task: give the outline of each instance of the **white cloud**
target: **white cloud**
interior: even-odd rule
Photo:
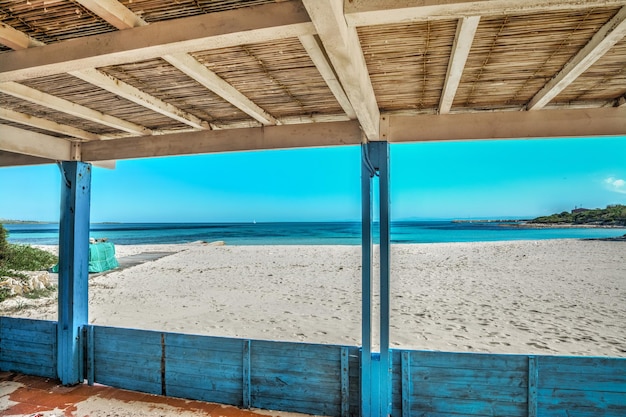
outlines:
[[[604,180],[604,181],[606,185],[607,185],[609,189],[615,192],[626,194],[626,182],[624,179],[620,179],[613,177],[609,177]]]

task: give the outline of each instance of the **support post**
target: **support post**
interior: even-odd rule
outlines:
[[[391,399],[390,344],[390,227],[389,170],[389,144],[385,142],[376,142],[375,145],[378,149],[376,153],[378,158],[379,180],[380,258],[380,379],[380,416],[386,416],[390,414],[391,408]]]
[[[372,220],[373,216],[372,201],[372,180],[376,173],[369,157],[369,144],[362,144],[361,172],[362,204],[362,333],[361,368],[361,415],[367,417],[372,415],[371,405],[372,399],[372,380],[371,376],[372,366],[372,345],[371,340],[372,336],[371,315],[372,259]]]
[[[88,277],[91,170],[91,165],[83,162],[72,161],[59,163],[61,174],[61,206],[59,236],[58,331],[57,337],[58,343],[57,365],[59,378],[64,385],[71,385],[84,382],[84,377],[82,327],[88,323]]]
[[[363,416],[389,416],[391,408],[391,379],[389,345],[390,289],[390,257],[389,164],[389,144],[385,142],[373,142],[362,145],[362,252],[363,256],[362,279],[362,359],[361,380],[362,404],[361,411]],[[379,209],[380,261],[380,353],[372,352],[372,341],[371,316],[372,294],[371,290],[372,276],[372,178],[379,175]]]

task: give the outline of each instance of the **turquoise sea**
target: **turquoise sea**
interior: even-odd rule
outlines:
[[[116,244],[150,244],[181,243],[197,241],[225,241],[227,245],[359,245],[361,241],[361,227],[359,222],[299,222],[295,223],[139,223],[91,224],[91,238],[107,238]],[[422,221],[392,222],[391,234],[393,243],[421,243],[523,240],[561,239],[570,238],[605,238],[626,235],[626,228],[519,228],[508,223],[486,222]],[[9,242],[27,244],[58,244],[58,224],[4,224],[5,228],[9,231]]]

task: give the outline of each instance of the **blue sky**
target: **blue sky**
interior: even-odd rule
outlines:
[[[212,222],[359,220],[360,214],[360,151],[358,147],[249,152],[118,161],[116,169],[93,169],[91,222],[157,222],[161,221]],[[395,144],[391,146],[391,185],[392,219],[487,218],[527,218],[571,209],[577,206],[604,207],[608,204],[626,204],[626,137],[609,138]],[[0,168],[0,218],[30,220],[59,221],[60,173],[55,165]]]

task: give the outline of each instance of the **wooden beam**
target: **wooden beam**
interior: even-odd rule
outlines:
[[[542,108],[546,105],[566,88],[598,60],[626,35],[626,7],[624,5],[616,15],[598,30],[585,47],[578,52],[562,69],[559,73],[555,76],[531,99],[527,106],[527,110],[538,110]]]
[[[209,124],[195,116],[136,88],[114,77],[95,69],[85,69],[83,70],[70,72],[69,74],[84,81],[110,92],[149,109],[185,124],[198,129],[210,129]]]
[[[374,92],[356,30],[347,26],[343,12],[343,0],[302,0],[316,28],[320,38],[361,125],[364,133],[368,140],[379,140],[379,121],[380,115]]]
[[[99,139],[99,136],[90,132],[71,126],[62,124],[49,120],[18,112],[5,108],[0,108],[0,118],[9,121],[61,134],[67,136],[87,140],[95,140]]]
[[[450,112],[463,72],[480,20],[478,15],[473,17],[466,17],[459,19],[455,38],[444,84],[442,95],[440,100],[439,111],[440,114],[446,114]]]
[[[264,125],[274,125],[278,123],[276,119],[216,74],[190,55],[185,53],[162,56],[162,58],[185,74],[215,93]]]
[[[575,109],[569,110],[546,110],[539,112],[491,112],[437,115],[399,116],[389,115],[389,141],[395,143],[410,142],[467,140],[579,137],[626,135],[626,108]]]
[[[85,69],[80,71],[72,71],[70,74],[86,82],[90,83],[140,105],[185,124],[200,129],[210,129],[209,124],[190,114],[174,106],[148,94],[126,83],[96,69]],[[24,49],[33,46],[43,46],[44,43],[36,41],[29,37],[25,34],[6,25],[0,26],[0,43],[3,38],[2,33],[6,31],[13,34],[16,39],[23,40],[20,42],[15,42],[10,46],[16,50]],[[103,7],[104,2],[100,2],[88,0],[80,0],[99,10]],[[132,13],[117,1],[113,0],[110,6],[112,10],[117,10],[115,4],[119,5],[123,10],[127,10]],[[139,24],[146,24],[143,20],[137,17]],[[123,16],[119,21],[125,21],[126,16]]]
[[[116,0],[75,0],[75,1],[120,30],[147,25],[147,24],[144,20],[122,4]]]
[[[521,15],[525,14],[596,8],[615,7],[626,5],[625,0],[478,0],[404,0],[400,2],[396,0],[345,0],[345,6],[346,22],[353,27],[415,22],[420,21],[443,19],[449,20],[473,16],[484,16]]]
[[[50,164],[56,161],[48,159],[35,157],[27,155],[19,154],[0,150],[0,167],[7,167],[18,166],[33,165]]]
[[[275,40],[315,34],[315,29],[302,5],[298,1],[268,4],[159,22],[131,29],[68,40],[36,48],[4,53],[0,65],[0,82],[16,81],[79,70],[122,64],[157,58],[166,55],[222,48],[252,43],[269,42]]]
[[[0,22],[0,43],[14,50],[30,48],[31,47],[43,46],[45,44],[29,36],[22,32],[17,30],[10,26],[4,23]]]
[[[70,72],[70,74],[91,83],[154,111],[193,127],[200,129],[209,129],[210,125],[197,117],[125,83],[109,75],[93,69]],[[149,24],[117,0],[76,0],[83,6],[105,20],[112,25],[121,30],[148,25]]]
[[[6,125],[0,125],[0,150],[30,156],[54,160],[71,160],[71,151],[72,143],[67,140]]]
[[[82,143],[82,160],[95,161],[103,160],[154,157],[177,155],[276,149],[349,145],[356,145],[361,143],[361,131],[359,125],[355,120],[345,122],[335,122],[294,125],[269,126],[254,128],[205,131],[168,135]]]
[[[94,122],[98,123],[137,135],[142,135],[151,134],[150,130],[144,127],[86,107],[69,101],[14,82],[0,83],[0,92],[46,107]]]
[[[312,35],[305,35],[298,38],[331,91],[346,114],[349,119],[356,119],[356,114],[335,72],[330,63],[326,54],[317,37]]]

